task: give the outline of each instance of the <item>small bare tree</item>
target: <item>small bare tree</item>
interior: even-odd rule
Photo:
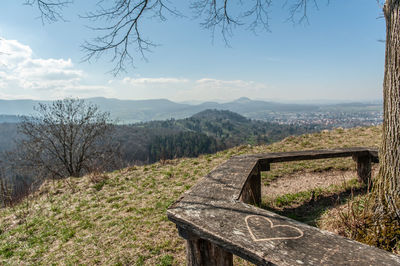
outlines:
[[[117,146],[112,143],[112,137],[113,125],[109,113],[101,112],[96,106],[77,99],[67,99],[56,101],[48,105],[44,104],[40,104],[35,108],[37,115],[24,118],[18,129],[25,136],[18,142],[17,156],[18,166],[24,171],[35,171],[35,175],[38,175],[44,178],[62,178],[71,176],[78,177],[95,169],[107,170],[116,167],[117,157]]]

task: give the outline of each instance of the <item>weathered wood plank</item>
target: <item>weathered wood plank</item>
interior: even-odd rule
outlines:
[[[208,174],[200,181],[184,194],[184,196],[189,194],[207,198],[211,201],[214,200],[238,200],[243,187],[257,163],[257,160],[253,158],[243,157],[234,157],[221,165]]]
[[[245,203],[251,204],[256,206],[260,206],[261,204],[261,181],[260,166],[261,165],[257,164],[244,184],[240,195],[240,200]]]
[[[292,220],[245,203],[258,203],[261,195],[260,172],[271,162],[275,162],[286,159],[291,160],[302,158],[327,158],[347,156],[355,156],[360,166],[360,176],[368,177],[368,165],[376,156],[368,149],[358,148],[354,149],[337,149],[333,150],[280,153],[235,157],[215,169],[187,192],[175,203],[167,211],[168,218],[176,224],[182,237],[188,240],[188,265],[231,265],[231,252],[258,265],[400,265],[400,257],[382,250],[353,241]],[[261,160],[266,160],[264,164],[259,164]]]
[[[259,265],[268,265],[272,264],[283,265],[400,265],[400,257],[382,250],[353,241],[315,228],[241,202],[216,202],[210,203],[205,200],[189,198],[188,201],[183,200],[168,210],[168,218],[180,227],[195,233],[205,240],[215,244],[227,251]],[[191,214],[193,209],[197,210],[196,216]]]
[[[371,163],[372,161],[371,156],[367,156],[359,156],[355,157],[355,160],[357,164],[357,174],[360,180],[365,184],[370,184],[371,182]]]
[[[379,161],[378,150],[376,149],[369,149],[369,150],[371,157],[371,161],[374,163],[379,163]]]
[[[271,153],[251,155],[247,156],[248,157],[257,158],[262,165],[270,163],[283,162],[295,161],[300,160],[309,160],[324,159],[341,157],[364,156],[372,156],[375,163],[378,159],[378,154],[376,149],[359,147],[360,148],[347,148],[324,150],[319,150],[299,151],[291,152]]]
[[[189,237],[188,237],[186,245],[187,265],[190,266],[205,266],[209,265],[232,266],[233,264],[233,254],[228,252],[214,244],[206,240],[199,238],[199,237],[189,233]]]

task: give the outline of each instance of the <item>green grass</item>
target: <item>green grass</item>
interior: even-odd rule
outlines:
[[[322,188],[318,187],[313,189],[298,192],[294,193],[290,193],[278,196],[274,199],[271,205],[278,207],[287,207],[291,206],[295,204],[304,204],[311,199],[315,200],[323,196],[331,195],[332,194],[336,194],[347,190],[352,189],[352,190],[361,188],[363,184],[360,184],[356,178],[340,186],[336,185],[332,185],[326,188]]]
[[[332,185],[323,188],[319,187],[304,191],[300,191],[295,193],[289,193],[277,196],[277,197],[269,199],[261,204],[263,208],[264,208],[299,221],[316,227],[320,222],[322,216],[329,210],[344,203],[354,195],[367,192],[366,191],[365,185],[359,182],[357,178],[355,178],[341,185]]]
[[[19,205],[8,208],[0,209],[0,265],[9,265],[94,264],[117,265],[185,265],[185,242],[179,236],[174,224],[167,220],[166,209],[202,177],[234,155],[273,152],[357,146],[378,146],[377,142],[380,138],[380,128],[374,127],[348,130],[334,130],[327,132],[287,138],[280,142],[269,145],[252,146],[248,145],[197,158],[185,158],[142,166],[136,166],[119,170],[99,177],[91,175],[80,178],[72,178],[46,182],[37,193],[28,197]],[[332,169],[346,169],[354,167],[354,163],[352,159],[334,162],[322,160],[293,163],[289,165],[275,164],[269,173],[263,176],[263,182],[268,182],[285,174],[301,171],[317,172]],[[309,197],[311,192],[288,195],[279,200],[279,204],[285,205],[303,201]],[[242,261],[236,261],[241,265],[247,265]]]

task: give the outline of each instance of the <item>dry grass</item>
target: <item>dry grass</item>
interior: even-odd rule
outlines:
[[[371,127],[346,130],[338,129],[327,132],[288,138],[280,142],[267,146],[242,146],[214,154],[191,158],[178,159],[139,167],[132,167],[110,173],[55,181],[47,181],[36,194],[31,196],[15,207],[0,209],[0,265],[61,264],[152,265],[183,265],[185,260],[184,255],[185,251],[184,242],[178,235],[175,225],[167,220],[166,208],[203,176],[233,155],[256,153],[357,146],[377,146],[380,138],[380,127]],[[267,175],[263,176],[264,183],[268,183],[284,174],[293,174],[300,170],[304,172],[322,172],[330,169],[341,170],[354,168],[352,159],[332,161],[323,160],[293,163],[289,165],[278,165]],[[235,261],[242,265],[248,264],[240,260]]]

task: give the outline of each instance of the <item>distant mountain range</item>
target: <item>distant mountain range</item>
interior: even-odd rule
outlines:
[[[173,102],[166,99],[142,100],[124,100],[98,97],[85,99],[99,106],[102,111],[110,112],[112,118],[117,119],[119,123],[127,124],[128,123],[143,122],[155,120],[178,119],[186,118],[207,109],[226,110],[238,113],[248,118],[265,120],[270,114],[281,113],[297,113],[343,111],[349,112],[358,111],[381,111],[382,107],[381,103],[355,103],[333,104],[326,105],[320,104],[294,104],[255,100],[244,97],[228,103],[206,102],[200,104],[194,105]],[[0,122],[14,122],[11,120],[18,120],[18,118],[13,118],[9,115],[16,116],[20,116],[34,114],[33,107],[40,103],[49,103],[52,101],[18,100],[0,100]]]
[[[16,115],[4,115],[0,114],[0,123],[17,123],[21,121],[21,117]]]

